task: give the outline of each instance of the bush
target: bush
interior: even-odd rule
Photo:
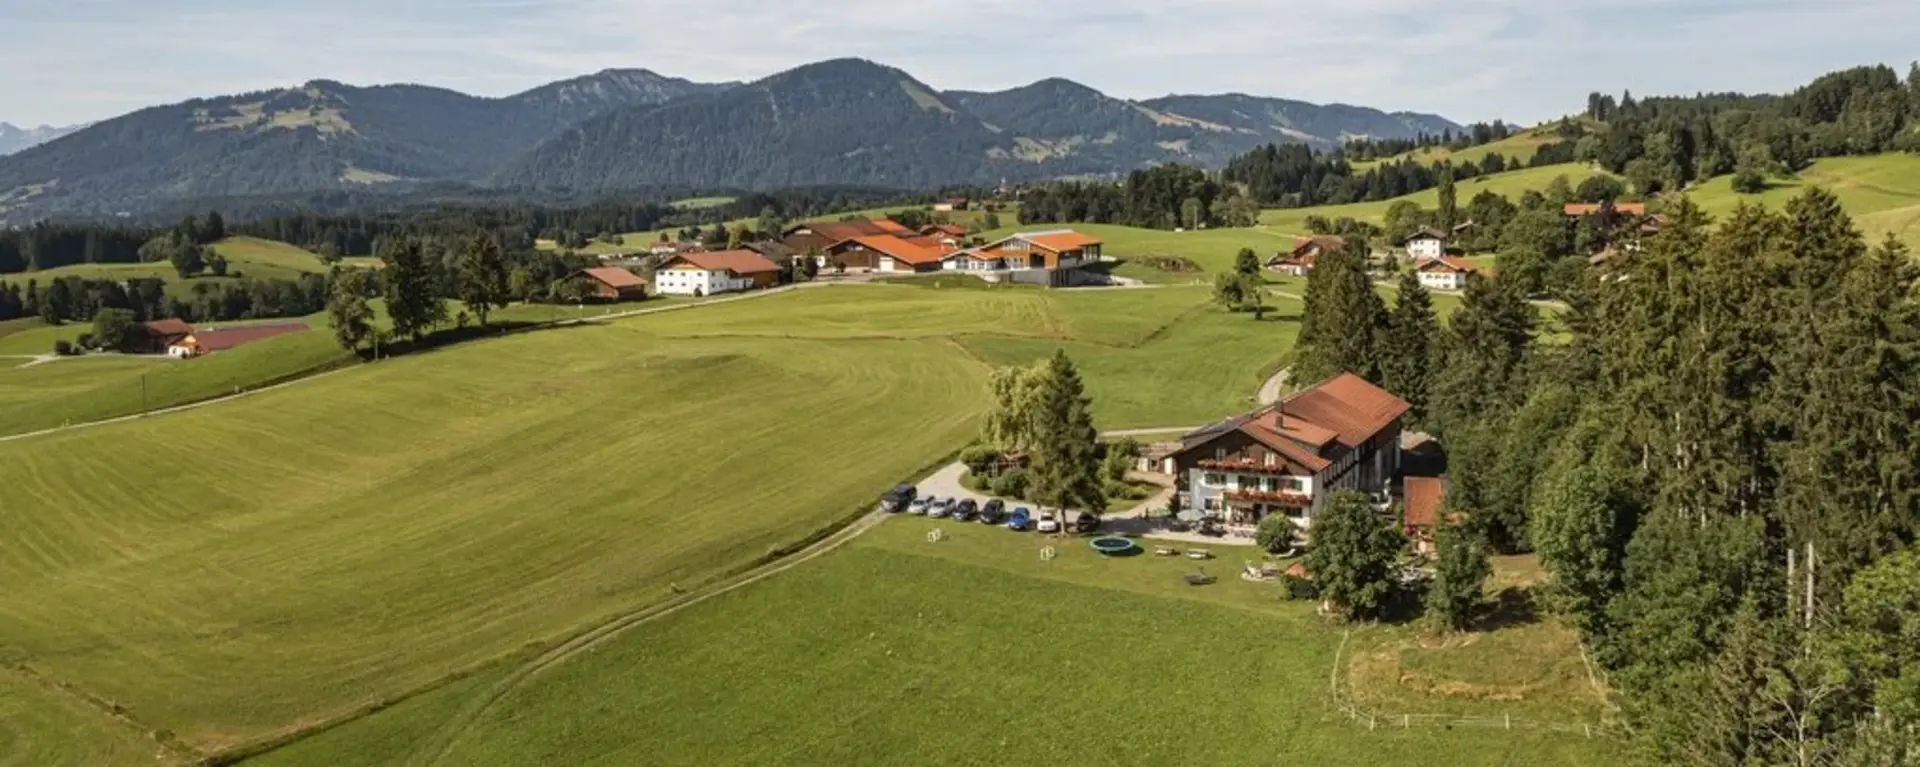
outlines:
[[[1255,539],[1258,546],[1268,553],[1278,555],[1294,548],[1297,538],[1297,531],[1293,523],[1283,514],[1273,513],[1262,519],[1257,529]]]
[[[56,355],[65,356],[72,356],[76,353],[74,344],[64,339],[54,341],[53,351]]]
[[[82,349],[102,349],[103,345],[98,344],[94,334],[90,332],[82,332],[76,339],[75,344]]]
[[[991,481],[990,489],[993,495],[1005,498],[1020,499],[1024,500],[1029,484],[1029,478],[1026,469],[1013,468],[1005,471]]]
[[[1319,598],[1319,592],[1317,586],[1310,580],[1286,573],[1282,578],[1282,584],[1288,599],[1295,600],[1314,600]]]
[[[961,452],[960,460],[973,474],[984,474],[999,460],[1000,454],[995,450],[989,447],[981,445],[972,445]]]

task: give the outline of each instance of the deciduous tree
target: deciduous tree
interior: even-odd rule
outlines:
[[[385,265],[380,273],[384,282],[388,313],[394,334],[419,340],[431,327],[445,318],[445,305],[435,291],[437,280],[433,265],[426,257],[422,244],[416,240],[391,238],[382,242],[380,256]]]
[[[475,235],[467,244],[462,254],[459,273],[459,297],[476,316],[481,325],[487,325],[492,308],[504,308],[510,300],[508,277],[501,249],[492,235],[483,232]]]
[[[1315,518],[1311,530],[1312,544],[1305,563],[1329,609],[1351,619],[1373,617],[1386,602],[1394,587],[1394,564],[1404,544],[1403,538],[1391,520],[1373,510],[1365,494],[1349,491],[1333,494],[1322,512]]]

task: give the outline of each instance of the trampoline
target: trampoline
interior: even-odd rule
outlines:
[[[1094,550],[1104,555],[1113,556],[1135,553],[1139,551],[1138,543],[1130,539],[1117,537],[1104,537],[1091,540],[1088,545]]]

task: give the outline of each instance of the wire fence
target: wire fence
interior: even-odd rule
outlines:
[[[1353,631],[1346,630],[1337,649],[1329,679],[1330,692],[1336,709],[1355,725],[1365,727],[1370,731],[1384,729],[1439,728],[1444,729],[1471,728],[1543,731],[1594,738],[1615,738],[1626,734],[1624,729],[1605,723],[1552,721],[1523,717],[1514,717],[1510,713],[1497,716],[1470,716],[1451,714],[1385,712],[1365,706],[1355,701],[1345,681],[1342,662]]]

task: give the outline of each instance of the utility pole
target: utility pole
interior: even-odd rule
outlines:
[[[143,372],[140,380],[141,392],[141,411],[145,412],[148,408],[147,379],[147,373]]]

